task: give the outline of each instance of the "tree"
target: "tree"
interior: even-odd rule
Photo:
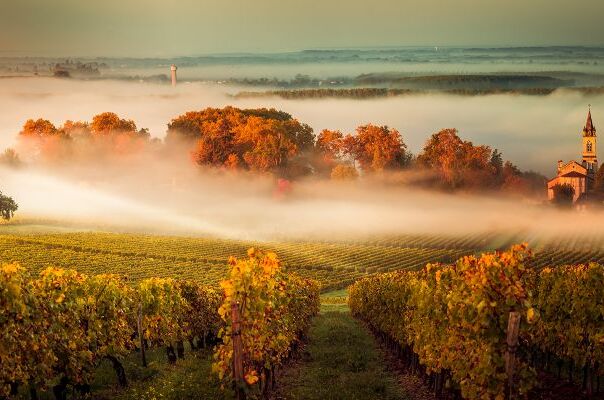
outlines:
[[[593,188],[594,192],[598,193],[599,194],[604,194],[604,164],[602,164],[598,170],[595,177],[594,187]]]
[[[287,134],[287,130],[281,121],[271,119],[267,120],[259,117],[252,116],[242,125],[236,128],[236,143],[242,146],[243,150],[242,158],[244,159],[250,169],[264,172],[273,170],[286,165],[289,158],[295,156],[298,152],[298,148],[292,137]]]
[[[341,131],[334,131],[325,129],[320,132],[316,142],[316,150],[321,159],[322,162],[329,166],[333,165],[343,156],[344,146],[343,140],[344,136]]]
[[[350,165],[337,164],[332,170],[331,173],[331,179],[336,180],[353,180],[357,179],[359,175],[357,169]]]
[[[0,191],[0,216],[5,220],[10,220],[14,215],[18,208],[18,204],[14,200],[13,198],[4,195]]]
[[[499,176],[502,173],[504,164],[502,156],[502,153],[497,150],[499,149],[494,149],[491,155],[490,163],[493,168],[494,168],[495,174]]]
[[[552,188],[554,195],[552,200],[553,204],[554,204],[562,208],[570,208],[573,203],[575,191],[572,185],[568,184],[557,184]]]
[[[59,133],[59,130],[49,121],[41,118],[36,120],[30,119],[26,121],[19,135],[25,136],[34,137],[34,136],[41,137],[54,135]]]
[[[451,188],[468,187],[480,187],[491,186],[495,185],[496,166],[500,157],[500,153],[493,154],[488,146],[474,146],[472,142],[464,141],[459,137],[457,129],[444,129],[432,135],[427,142],[422,152],[417,159],[419,165],[425,168],[433,170],[438,174],[443,185]]]
[[[91,132],[90,124],[87,122],[66,120],[60,130],[73,138],[82,136],[85,137],[89,136]]]
[[[70,136],[61,130],[56,128],[50,121],[42,119],[35,120],[29,119],[25,123],[19,135],[19,149],[21,153],[27,156],[35,158],[40,158],[46,161],[58,161],[66,159],[69,153]]]
[[[388,169],[394,169],[403,167],[408,159],[406,152],[406,147],[399,132],[386,126],[378,126],[369,124],[357,127],[357,132],[356,136],[348,135],[343,142],[344,151],[352,156],[360,165],[364,172],[378,172]]]
[[[20,166],[22,162],[21,161],[17,153],[14,149],[10,148],[7,148],[1,156],[0,154],[0,164],[2,164],[15,168]]]
[[[167,142],[172,143],[179,142],[190,143],[195,142],[195,147],[191,154],[193,159],[197,164],[217,167],[240,168],[264,172],[285,171],[291,168],[304,170],[299,158],[314,148],[314,137],[310,127],[295,120],[289,114],[273,109],[251,109],[243,110],[232,107],[226,107],[222,109],[208,108],[198,112],[189,112],[176,118],[169,124]],[[297,163],[291,162],[297,159]]]
[[[90,128],[93,134],[132,133],[136,132],[136,126],[135,122],[131,120],[121,119],[117,114],[110,112],[105,112],[94,116]]]

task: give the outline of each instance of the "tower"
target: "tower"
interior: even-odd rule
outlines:
[[[596,129],[593,123],[591,115],[591,106],[590,104],[586,124],[582,133],[582,156],[583,164],[587,169],[587,173],[592,176],[596,173],[598,168],[597,153],[597,142]]]
[[[170,68],[171,72],[171,80],[172,86],[176,86],[177,80],[177,78],[176,73],[177,69],[176,65],[172,64]]]

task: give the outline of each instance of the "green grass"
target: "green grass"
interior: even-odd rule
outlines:
[[[118,386],[115,373],[108,361],[102,362],[95,372],[94,380],[91,385],[91,393],[89,397],[96,400],[142,400],[165,399],[169,400],[192,399],[205,399],[228,400],[233,399],[232,393],[228,391],[221,391],[219,381],[211,372],[212,357],[210,349],[191,352],[187,345],[184,359],[178,359],[176,365],[168,364],[164,348],[152,349],[147,352],[148,367],[141,366],[140,354],[135,352],[130,354],[122,361],[128,381],[128,385],[125,389]],[[51,390],[37,392],[40,400],[55,400]],[[79,398],[78,393],[69,386],[68,391],[68,399]],[[28,395],[24,389],[21,399],[29,399]]]
[[[348,311],[348,304],[347,306],[348,295],[347,288],[338,290],[327,292],[321,295],[321,310],[325,312],[326,311]]]
[[[176,400],[183,399],[208,399],[225,400],[233,398],[230,392],[221,391],[219,381],[211,374],[211,352],[200,352],[198,353],[189,353],[183,360],[179,360],[175,366],[171,366],[162,363],[150,378],[133,380],[127,389],[123,390],[107,389],[98,393],[97,398],[101,399],[132,400],[139,399],[143,400],[164,399]],[[108,365],[107,375],[113,373]],[[144,377],[144,374],[138,376]]]
[[[348,296],[348,292],[346,288],[336,290],[324,293],[321,295],[321,299],[324,300],[330,301],[330,300],[346,298]]]
[[[407,397],[392,375],[387,372],[373,338],[351,315],[346,305],[323,305],[321,314],[316,318],[309,333],[309,341],[297,365],[286,369],[278,384],[278,388],[275,398],[291,400],[332,400],[406,399]]]

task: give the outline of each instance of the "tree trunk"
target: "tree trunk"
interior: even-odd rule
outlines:
[[[84,396],[81,397],[89,397],[86,395],[89,395],[91,390],[90,387],[90,385],[86,383],[82,383],[84,384],[78,384],[74,386],[74,387],[78,392]]]
[[[29,389],[30,399],[33,400],[38,400],[38,396],[36,388],[33,384],[31,384],[29,385]]]
[[[197,350],[197,347],[195,343],[194,338],[192,338],[188,340],[189,344],[190,344],[191,350]]]
[[[177,360],[177,357],[173,346],[171,345],[173,344],[168,344],[170,345],[166,346],[166,354],[167,352],[168,362],[171,364],[175,364]]]
[[[55,385],[53,388],[53,393],[55,397],[56,400],[67,400],[67,386],[68,380],[66,377],[62,377],[60,380],[59,384]]]
[[[10,382],[10,395],[12,396],[16,396],[18,393],[19,383],[15,382]]]
[[[123,366],[119,360],[116,357],[109,355],[105,357],[112,363],[112,366],[116,374],[117,379],[120,387],[126,387],[128,384],[126,375],[125,370]]]
[[[176,346],[177,355],[179,359],[184,359],[184,355],[185,351],[184,344],[182,340],[178,340],[180,341],[177,341]]]
[[[142,304],[139,304],[137,316],[137,332],[139,337],[140,343],[140,348],[142,360],[142,363],[143,367],[147,367],[147,363],[145,349],[145,340],[143,335],[142,324]]]

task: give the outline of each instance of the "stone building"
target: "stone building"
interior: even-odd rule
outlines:
[[[567,184],[572,186],[574,190],[574,196],[573,201],[575,202],[585,196],[592,189],[595,179],[595,175],[598,169],[597,152],[597,140],[596,129],[593,123],[590,109],[588,113],[587,120],[582,133],[582,162],[572,161],[565,163],[562,160],[558,161],[557,176],[547,182],[548,199],[552,200],[554,197],[554,186],[561,185]]]

